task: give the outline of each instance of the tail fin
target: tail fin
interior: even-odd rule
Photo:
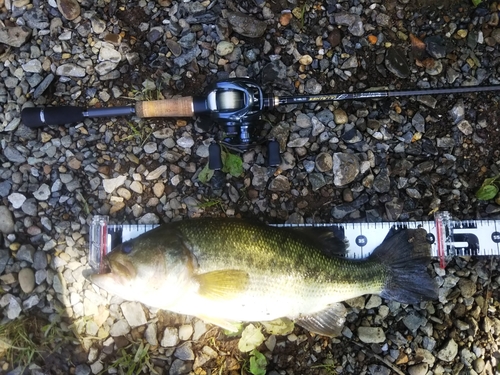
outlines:
[[[407,304],[415,304],[427,300],[435,300],[438,296],[437,285],[428,273],[427,267],[430,261],[430,247],[425,239],[426,231],[422,229],[406,229],[398,232],[389,238],[386,238],[382,244],[378,246],[370,256],[369,259],[378,261],[387,266],[388,272],[388,277],[384,288],[380,295],[384,298]]]

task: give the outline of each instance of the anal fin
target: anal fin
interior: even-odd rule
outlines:
[[[219,318],[198,314],[197,317],[207,323],[215,325],[220,327],[228,331],[233,332],[238,332],[240,329],[241,323],[237,322],[234,322]]]
[[[326,336],[333,337],[340,336],[346,319],[347,311],[345,307],[342,303],[336,303],[331,305],[326,309],[313,314],[301,317],[295,320],[297,324],[314,333]]]

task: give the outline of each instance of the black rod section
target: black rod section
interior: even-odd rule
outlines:
[[[82,107],[66,106],[62,106],[60,107],[47,107],[43,108],[37,107],[24,108],[21,112],[22,121],[28,128],[36,128],[51,125],[61,125],[79,122],[83,121],[85,118],[102,117],[130,116],[135,114],[135,107],[131,106],[112,107],[104,108],[91,108],[87,109]]]
[[[456,94],[476,92],[481,92],[500,91],[500,85],[491,85],[489,86],[469,86],[446,88],[412,90],[394,91],[373,91],[359,92],[316,95],[304,95],[285,97],[275,97],[275,101],[277,101],[279,105],[286,104],[296,104],[331,101],[350,100],[390,97],[409,96],[428,95],[451,94]]]

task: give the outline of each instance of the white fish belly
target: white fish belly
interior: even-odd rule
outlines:
[[[177,301],[175,305],[167,307],[169,310],[188,315],[211,317],[231,321],[267,321],[285,317],[293,319],[303,315],[308,315],[324,310],[331,304],[369,293],[377,293],[381,290],[371,290],[361,285],[343,285],[306,283],[300,280],[294,280],[289,277],[257,277],[253,276],[250,280],[247,290],[236,296],[228,299],[221,298],[211,299],[198,294],[197,289],[185,294],[185,297]]]

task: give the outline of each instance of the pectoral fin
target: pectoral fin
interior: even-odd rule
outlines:
[[[199,288],[198,293],[205,298],[218,300],[223,299],[231,299],[236,297],[240,293],[246,290],[249,278],[248,273],[238,270],[224,270],[222,271],[214,271],[197,275],[195,277],[199,284]]]
[[[300,317],[301,318],[296,319],[296,323],[310,331],[322,335],[332,337],[340,336],[346,319],[347,311],[344,305],[340,303],[332,304],[326,309],[314,314]]]

